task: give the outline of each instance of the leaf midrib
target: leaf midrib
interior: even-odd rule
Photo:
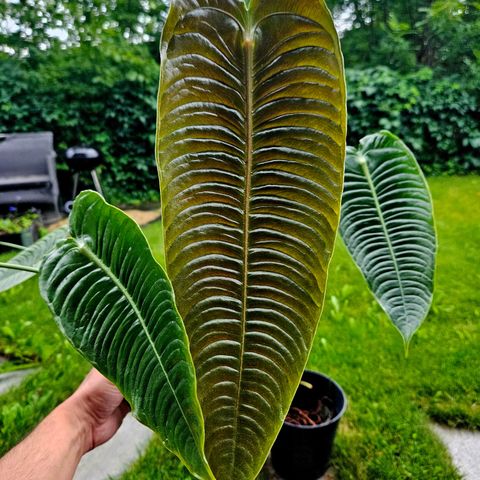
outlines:
[[[367,180],[374,202],[385,237],[390,254],[391,255],[398,282],[405,314],[407,317],[408,313],[406,302],[405,295],[401,278],[400,271],[396,257],[395,251],[389,237],[389,233],[386,224],[381,206],[377,196],[375,187],[368,167],[367,158],[361,154],[360,164]]]
[[[241,324],[241,334],[239,362],[239,371],[237,387],[237,392],[234,409],[233,430],[233,456],[231,466],[231,473],[235,470],[237,445],[236,442],[238,430],[238,425],[241,393],[242,389],[245,351],[245,341],[247,326],[248,275],[249,259],[250,235],[251,182],[253,162],[253,77],[254,63],[253,52],[254,46],[253,29],[251,25],[247,25],[245,29],[244,41],[246,60],[245,70],[246,82],[245,123],[245,132],[246,136],[245,149],[245,179],[244,202],[243,208],[244,214],[243,239],[243,282]],[[247,16],[250,22],[252,20],[250,14],[247,10]]]
[[[76,238],[72,238],[80,253],[87,257],[90,261],[98,266],[112,281],[116,285],[132,307],[144,331],[167,381],[167,383],[178,405],[187,426],[196,445],[200,453],[204,449],[198,445],[197,440],[189,423],[181,404],[171,383],[152,338],[145,323],[142,315],[133,298],[114,273],[85,243],[80,244]]]

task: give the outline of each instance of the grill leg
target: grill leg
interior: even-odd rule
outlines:
[[[73,187],[72,200],[75,199],[78,190],[79,176],[81,174],[77,173],[74,173],[73,178]]]
[[[93,170],[89,173],[91,173],[92,179],[96,190],[100,195],[104,196],[103,193],[101,186],[96,170]]]

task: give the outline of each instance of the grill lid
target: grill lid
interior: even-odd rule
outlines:
[[[85,146],[75,146],[68,149],[65,154],[66,163],[72,171],[92,171],[103,163],[103,158],[99,151],[91,147]]]

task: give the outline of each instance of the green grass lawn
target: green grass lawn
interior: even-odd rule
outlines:
[[[401,337],[376,304],[342,244],[338,242],[331,268],[325,309],[309,364],[310,368],[327,373],[342,385],[349,397],[349,408],[340,428],[334,460],[338,479],[406,480],[442,480],[458,478],[443,448],[427,426],[432,419],[453,426],[480,429],[480,308],[477,291],[480,281],[478,254],[480,243],[480,177],[431,178],[440,244],[434,305],[424,325],[412,341],[409,358],[405,359]],[[9,449],[76,386],[89,367],[63,340],[39,297],[35,279],[11,291],[0,295],[0,352],[7,350],[12,359],[8,366],[34,362],[42,366],[24,384],[0,398],[0,455]],[[159,440],[155,438],[144,456],[121,479],[126,480],[158,479],[181,480],[192,478],[172,455],[164,450]],[[159,223],[145,228],[147,236],[158,253]]]

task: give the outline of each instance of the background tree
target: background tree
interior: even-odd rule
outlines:
[[[329,0],[330,5],[346,29],[343,40],[343,47],[348,67],[359,68],[386,65],[401,71],[411,71],[422,66],[428,66],[442,73],[465,71],[478,63],[480,56],[480,2],[472,0],[389,0]]]
[[[20,1],[4,0],[0,5],[0,43],[9,54],[20,55],[32,54],[37,50],[44,51],[56,46],[65,48],[88,44],[99,45],[106,41],[123,39],[134,44],[147,44],[155,56],[164,18],[167,8],[167,2],[160,0],[24,0]]]
[[[360,68],[383,65],[405,72],[412,71],[422,66],[428,66],[440,73],[468,71],[480,61],[480,1],[473,0],[327,0],[344,32],[343,47],[348,67]],[[55,47],[68,48],[83,45],[97,46],[106,42],[112,43],[125,41],[129,44],[145,44],[153,56],[158,59],[158,44],[164,17],[168,7],[168,0],[4,0],[0,5],[0,48],[12,55],[31,56]]]

